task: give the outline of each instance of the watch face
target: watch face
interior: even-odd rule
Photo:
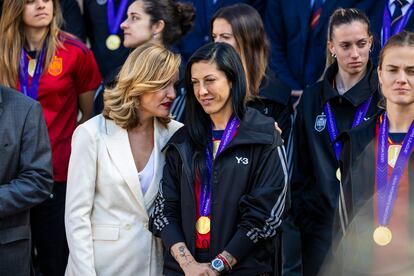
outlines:
[[[215,258],[217,259],[212,260],[211,264],[214,269],[220,271],[224,270],[224,263],[221,259]]]

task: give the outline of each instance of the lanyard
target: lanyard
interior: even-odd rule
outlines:
[[[19,73],[20,85],[21,92],[25,95],[30,97],[33,99],[37,100],[38,94],[38,90],[40,79],[42,72],[42,65],[46,49],[45,42],[41,50],[36,63],[35,69],[32,80],[31,86],[29,88],[28,78],[29,80],[28,66],[27,51],[22,47],[21,53]]]
[[[336,160],[339,160],[343,144],[339,141],[335,141],[339,133],[333,113],[328,101],[324,106],[324,110],[326,114],[328,126],[328,131],[330,139],[333,144],[333,148],[335,153]],[[372,96],[365,101],[360,105],[359,105],[355,114],[354,120],[351,128],[358,126],[362,121],[366,114],[370,105],[372,98]]]
[[[107,3],[107,13],[108,29],[110,34],[117,34],[122,20],[125,15],[127,7],[128,1],[129,0],[121,0],[118,10],[115,15],[115,7],[114,0],[108,0]]]
[[[412,123],[404,139],[401,149],[394,167],[391,174],[389,182],[388,181],[388,146],[389,148],[388,139],[388,124],[387,115],[385,111],[379,129],[378,153],[376,168],[376,178],[377,200],[377,211],[378,221],[381,226],[384,226],[388,224],[391,216],[394,204],[396,199],[401,177],[407,164],[413,149],[414,143],[414,120]]]
[[[413,7],[414,7],[414,2],[413,2],[405,14],[396,24],[395,28],[391,29],[392,17],[388,5],[385,5],[383,17],[383,29],[382,48],[391,36],[401,32],[406,25],[407,23]]]
[[[206,151],[206,163],[208,172],[206,180],[202,181],[201,185],[200,200],[200,216],[208,216],[210,212],[211,192],[211,179],[213,158],[212,157],[212,142],[210,141],[208,149]],[[239,121],[233,114],[228,121],[221,140],[216,155],[216,159],[218,156],[231,141],[235,135],[237,128],[239,124]]]

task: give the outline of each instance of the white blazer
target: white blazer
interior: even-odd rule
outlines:
[[[165,161],[165,157],[161,150],[176,130],[180,128],[182,124],[172,120],[165,129],[158,121],[154,119],[154,177],[144,197],[142,192],[129,141],[127,131],[101,115],[98,115],[77,128],[72,139],[72,150],[69,166],[67,185],[65,220],[66,232],[70,253],[65,275],[84,276],[94,275],[107,276],[120,275],[124,276],[135,275],[143,276],[150,275],[162,275],[162,244],[160,239],[154,237],[148,229],[149,214],[153,206],[160,182]]]

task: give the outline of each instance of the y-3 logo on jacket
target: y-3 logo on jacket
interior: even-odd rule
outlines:
[[[235,157],[237,162],[237,164],[242,164],[247,165],[249,160],[247,159],[249,158],[241,157]]]
[[[315,125],[314,127],[316,131],[320,132],[324,130],[326,125],[326,116],[323,111],[322,114],[321,114],[317,116],[315,121]]]

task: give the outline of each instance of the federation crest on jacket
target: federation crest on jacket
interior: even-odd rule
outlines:
[[[320,132],[324,130],[326,125],[326,116],[323,112],[322,114],[318,115],[316,118],[314,127],[316,131]]]

